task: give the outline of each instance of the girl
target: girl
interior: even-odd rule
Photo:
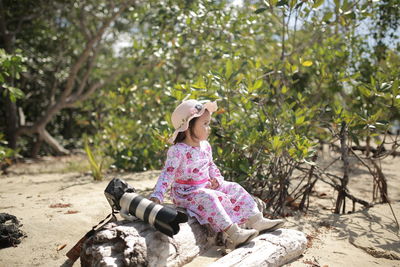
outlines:
[[[270,220],[263,217],[252,197],[237,183],[225,181],[219,170],[213,161],[211,148],[207,140],[210,133],[210,127],[211,113],[217,111],[217,103],[208,101],[202,102],[194,100],[184,100],[174,111],[171,118],[175,131],[169,141],[173,144],[168,151],[165,166],[150,197],[152,201],[159,203],[163,202],[164,195],[171,184],[171,197],[175,205],[185,208],[190,216],[194,216],[202,224],[208,223],[217,232],[224,231],[227,235],[228,247],[234,248],[249,241],[258,235],[259,231],[275,229],[283,224],[283,220]],[[243,225],[251,229],[241,229],[238,224]]]

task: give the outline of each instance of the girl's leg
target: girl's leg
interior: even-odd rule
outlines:
[[[230,209],[223,206],[223,204],[220,200],[223,193],[218,191],[204,188],[198,190],[186,199],[186,208],[193,212],[202,224],[209,223],[213,230],[217,232],[224,231],[227,235],[227,247],[233,249],[242,244],[246,243],[258,235],[258,231],[250,228],[250,230],[239,228],[237,224],[233,222],[230,216],[226,211]]]
[[[248,230],[239,228],[237,224],[233,222],[223,206],[221,202],[218,198],[218,192],[214,190],[204,188],[199,190],[194,194],[193,199],[197,206],[197,210],[199,211],[203,218],[206,218],[208,222],[214,230],[218,232],[223,231],[227,234],[227,248],[233,249],[240,245],[248,242],[254,238],[258,235],[258,231],[253,229]]]
[[[247,221],[248,218],[253,216],[261,212],[258,208],[256,203],[252,197],[242,186],[237,183],[233,182],[224,181],[217,190],[222,192],[225,196],[222,202],[227,201],[229,203],[223,203],[224,208],[228,206],[230,207],[227,211],[233,221],[241,224]]]
[[[234,222],[240,219],[240,223],[246,222],[246,227],[256,229],[257,231],[272,230],[276,229],[284,224],[284,221],[280,219],[275,220],[271,220],[263,217],[262,212],[258,209],[257,205],[250,194],[241,186],[237,183],[224,181],[224,183],[220,186],[219,190],[229,196],[234,206],[232,210],[240,210],[244,211],[240,214],[237,212],[230,216]],[[235,204],[239,204],[238,206]]]
[[[191,201],[187,208],[200,216],[202,220],[200,223],[209,223],[213,229],[217,232],[223,231],[231,226],[233,222],[221,203],[218,198],[217,192],[214,190],[202,188],[193,193],[191,197]]]

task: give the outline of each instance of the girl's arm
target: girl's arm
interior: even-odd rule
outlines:
[[[150,196],[150,198],[157,199],[162,203],[164,199],[164,195],[174,178],[176,171],[176,170],[179,166],[181,162],[181,154],[179,150],[174,146],[171,146],[168,150],[166,163],[162,171],[154,188],[153,192]]]
[[[211,179],[215,179],[218,183],[218,187],[217,185],[218,188],[220,184],[221,185],[224,180],[224,178],[221,174],[218,168],[213,161],[210,162],[209,175]]]
[[[210,145],[208,142],[208,149],[210,156],[209,171],[209,175],[212,180],[214,179],[217,183],[218,181],[218,187],[221,185],[224,180],[224,178],[221,174],[219,169],[218,168],[215,164],[213,160],[212,154],[212,150]],[[213,187],[215,187],[214,185]]]

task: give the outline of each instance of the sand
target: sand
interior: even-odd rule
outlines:
[[[88,231],[111,212],[103,192],[110,179],[114,177],[121,177],[145,195],[149,193],[154,185],[160,172],[152,171],[141,173],[108,174],[103,181],[97,182],[86,171],[84,156],[74,156],[57,158],[49,157],[36,161],[13,165],[9,170],[9,174],[0,176],[0,211],[16,215],[23,225],[21,229],[28,235],[18,246],[0,250],[0,266],[69,266],[65,253]],[[308,236],[308,247],[303,256],[286,265],[288,266],[400,266],[400,238],[393,215],[388,204],[379,204],[365,211],[357,206],[357,212],[341,215],[332,214],[334,191],[325,184],[317,183],[311,202],[310,210],[305,214],[288,217],[285,227],[302,231]],[[400,158],[388,158],[381,164],[389,184],[389,194],[395,214],[400,220]],[[351,192],[363,199],[371,201],[372,180],[363,167],[357,165],[352,170],[350,181]],[[205,266],[221,257],[221,251],[216,246],[186,266]],[[340,172],[340,165],[331,167]],[[73,266],[80,265],[78,260]]]

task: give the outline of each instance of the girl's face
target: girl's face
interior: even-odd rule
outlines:
[[[193,131],[195,136],[196,137],[192,136],[192,139],[195,139],[197,141],[207,140],[211,130],[210,127],[211,115],[209,111],[207,109],[195,122],[193,127]]]

